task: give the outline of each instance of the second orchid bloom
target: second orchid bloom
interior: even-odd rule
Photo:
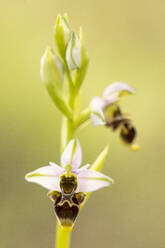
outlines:
[[[137,150],[139,145],[135,144],[135,140],[137,133],[136,129],[132,123],[132,121],[128,115],[124,114],[121,110],[119,103],[120,99],[124,96],[128,94],[132,94],[135,93],[135,90],[125,83],[120,82],[116,82],[111,84],[104,90],[103,96],[102,98],[98,97],[94,97],[92,100],[90,105],[91,109],[91,118],[94,126],[103,125],[112,129],[113,131],[120,130],[120,137],[124,144],[129,145],[133,150]]]

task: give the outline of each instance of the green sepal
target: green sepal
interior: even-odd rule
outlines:
[[[65,56],[67,44],[70,38],[71,29],[70,29],[66,16],[64,16],[58,15],[55,26],[54,31],[54,38],[55,46],[56,46],[61,57],[65,60]]]
[[[79,35],[81,50],[81,64],[80,68],[77,69],[75,77],[75,94],[77,94],[82,84],[85,77],[89,61],[88,52],[87,54],[87,49],[84,42],[84,37],[82,29],[80,27],[80,35]]]
[[[44,83],[51,98],[59,110],[66,116],[71,119],[72,117],[72,113],[70,109],[65,102],[63,98],[63,70],[61,61],[53,54],[52,50],[48,47],[45,52],[41,60],[41,78]]]
[[[90,169],[96,171],[100,172],[101,171],[105,160],[108,154],[109,150],[109,146],[108,144],[98,156],[91,166]],[[82,205],[81,208],[83,207],[88,200],[91,194],[91,192],[90,192],[86,194],[86,196],[85,200]]]
[[[97,171],[101,172],[99,171],[101,171],[105,160],[108,154],[109,150],[109,146],[108,144],[98,156],[94,162],[91,166],[90,169]]]

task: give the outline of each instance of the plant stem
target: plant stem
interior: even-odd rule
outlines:
[[[65,148],[69,141],[73,138],[74,130],[73,122],[65,117],[64,115],[62,121],[61,136],[61,153],[63,152]]]
[[[61,137],[61,154],[65,148],[70,140],[73,138],[75,129],[74,128],[74,109],[75,99],[73,82],[68,67],[66,67],[67,76],[69,85],[69,96],[68,103],[69,105],[72,110],[72,120],[68,119],[67,117],[63,116],[62,122]],[[73,229],[69,229],[63,228],[57,221],[56,230],[56,238],[55,247],[58,248],[69,248],[70,246],[71,230]]]
[[[61,225],[57,223],[56,230],[56,238],[55,247],[60,248],[69,248],[70,246],[71,230],[72,229],[67,228],[69,229],[64,229],[64,228],[60,226]]]
[[[59,223],[57,221],[56,230],[56,237],[55,248],[68,248],[70,247],[71,229],[66,229],[61,227]],[[73,137],[74,132],[73,123],[68,119],[64,116],[63,117],[62,123],[61,136],[61,153],[62,153],[68,143]]]

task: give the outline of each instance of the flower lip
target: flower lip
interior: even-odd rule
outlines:
[[[124,123],[124,124],[121,130],[120,135],[123,141],[127,144],[132,144],[134,141],[136,137],[136,130],[134,126],[129,122],[128,122]]]
[[[62,194],[58,192],[51,192],[50,191],[49,196],[53,201],[54,203],[55,211],[56,215],[60,223],[63,227],[68,228],[68,227],[72,228],[73,224],[74,224],[79,212],[79,208],[85,199],[85,194],[81,193],[75,193],[71,195],[68,195]]]
[[[104,109],[104,113],[106,122],[106,126],[109,127],[111,127],[113,131],[117,130],[119,127],[125,123],[127,123],[131,121],[129,116],[122,113],[121,109],[120,108],[116,103],[115,105],[111,106],[108,108],[108,107]],[[110,112],[109,114],[109,109],[110,107]]]
[[[66,201],[62,204],[55,204],[55,212],[57,217],[59,221],[63,227],[72,227],[75,221],[77,216],[78,216],[79,210],[79,206],[78,206],[75,204],[71,204],[71,206],[70,207],[70,202],[68,201]]]

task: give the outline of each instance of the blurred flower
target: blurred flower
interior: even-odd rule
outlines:
[[[25,177],[27,181],[36,183],[48,189],[48,190],[61,192],[65,194],[71,194],[75,192],[81,192],[85,193],[94,191],[104,187],[108,186],[113,183],[113,180],[109,177],[99,172],[94,171],[90,169],[88,169],[90,165],[88,164],[80,168],[79,167],[82,161],[82,153],[79,141],[77,140],[71,140],[65,149],[61,157],[61,167],[51,161],[49,166],[42,167],[32,172],[28,173]]]
[[[136,130],[132,123],[132,122],[128,115],[123,114],[119,106],[119,101],[124,95],[135,93],[135,90],[125,83],[119,82],[115,82],[110,85],[104,90],[102,98],[98,97],[94,97],[91,102],[90,104],[91,110],[91,118],[94,126],[103,125],[109,127],[114,131],[118,129],[120,129],[120,136],[122,140],[125,144],[130,145],[134,150],[138,148],[138,146],[134,143],[136,136]]]

